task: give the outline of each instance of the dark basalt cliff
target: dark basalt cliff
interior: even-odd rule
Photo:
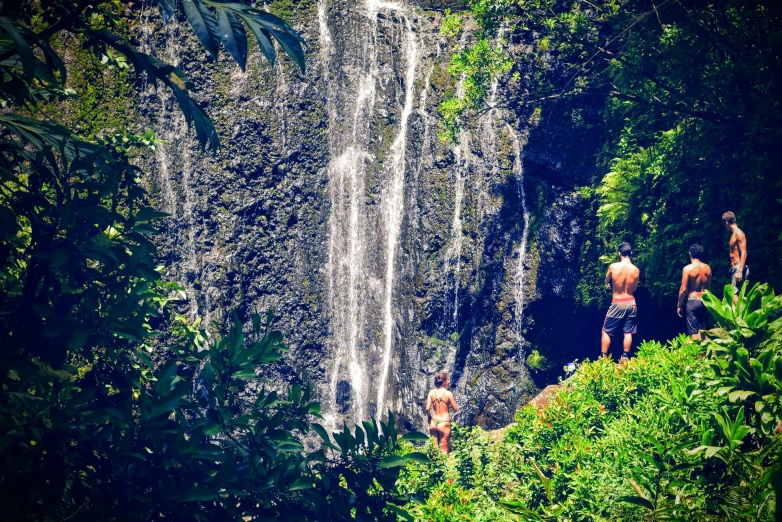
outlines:
[[[292,24],[308,43],[307,72],[303,75],[283,56],[273,67],[252,51],[246,73],[223,55],[215,64],[189,33],[173,23],[164,27],[151,11],[142,16],[141,45],[187,72],[199,87],[196,96],[216,122],[223,148],[213,157],[198,151],[171,99],[145,85],[141,94],[142,121],[166,141],[144,167],[153,204],[174,216],[166,221],[159,241],[168,276],[185,284],[189,298],[183,311],[210,321],[224,321],[229,310],[272,309],[291,350],[276,379],[313,383],[331,427],[346,419],[378,415],[390,407],[407,426],[423,427],[422,401],[436,371],[451,370],[457,400],[464,408],[457,421],[495,427],[509,423],[517,406],[537,394],[525,364],[525,330],[535,319],[524,314],[529,305],[549,294],[569,298],[576,284],[582,207],[572,187],[591,176],[570,148],[549,143],[562,126],[540,131],[531,121],[527,108],[492,110],[462,132],[457,146],[439,141],[437,105],[459,88],[446,70],[452,46],[440,36],[441,13],[430,9],[459,8],[459,1],[421,0],[410,4],[374,1],[323,0],[291,4]],[[471,39],[469,22],[461,35],[466,43]]]

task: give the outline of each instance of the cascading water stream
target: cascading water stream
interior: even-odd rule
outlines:
[[[351,86],[355,92],[355,100],[350,117],[352,125],[345,137],[330,134],[329,145],[331,157],[328,168],[331,209],[328,240],[328,279],[332,337],[335,353],[330,382],[331,410],[326,417],[332,429],[336,427],[338,411],[338,402],[346,400],[338,389],[344,364],[349,375],[354,416],[359,419],[364,417],[364,372],[359,359],[359,337],[363,329],[363,311],[359,304],[363,284],[364,244],[362,230],[363,219],[365,162],[371,159],[365,149],[368,129],[368,117],[374,105],[376,69],[373,49],[368,49],[370,63],[367,67],[363,62],[358,66],[366,69],[352,76],[360,78],[356,84]],[[321,0],[319,7],[319,22],[321,50],[324,72],[329,70],[332,50],[325,1]],[[333,98],[338,94],[330,90],[327,104],[330,126],[336,125],[342,117]]]
[[[394,355],[395,335],[394,300],[397,253],[404,216],[404,201],[407,134],[410,117],[415,108],[414,91],[419,58],[418,44],[412,23],[405,11],[406,7],[399,3],[368,0],[366,6],[368,31],[362,31],[358,56],[342,56],[340,63],[350,84],[337,86],[330,80],[327,104],[330,131],[329,136],[330,161],[328,166],[329,192],[331,205],[328,234],[328,277],[331,338],[335,353],[329,376],[330,405],[326,419],[332,428],[350,407],[354,420],[366,418],[370,404],[368,382],[371,375],[377,391],[375,406],[378,417],[385,413],[390,372]],[[382,330],[383,340],[378,363],[374,363],[365,330],[371,315],[373,281],[366,249],[372,238],[366,235],[370,227],[367,207],[366,178],[375,159],[369,151],[371,140],[370,131],[380,78],[377,52],[378,18],[381,11],[398,12],[404,24],[404,51],[406,62],[404,85],[404,96],[395,137],[389,148],[388,158],[381,172],[383,179],[381,227],[384,233],[383,249],[385,253],[382,311]],[[334,50],[329,24],[326,0],[321,0],[317,9],[324,75],[338,74],[331,70]]]
[[[158,207],[177,217],[166,221],[169,237],[160,240],[171,267],[170,277],[186,285],[192,313],[217,318],[241,297],[257,308],[281,300],[279,324],[292,346],[282,376],[307,378],[318,384],[328,430],[393,411],[405,425],[419,425],[419,403],[437,370],[459,371],[455,391],[465,403],[466,422],[503,422],[512,417],[521,370],[514,361],[526,304],[529,308],[531,271],[525,264],[530,219],[525,207],[516,217],[507,205],[526,207],[521,163],[526,133],[514,112],[497,107],[480,118],[478,128],[464,127],[454,147],[438,141],[435,107],[457,87],[446,70],[452,44],[440,35],[440,17],[420,10],[412,0],[318,0],[316,12],[295,24],[315,47],[305,75],[292,74],[285,57],[272,69],[259,57],[265,82],[257,82],[256,69],[242,74],[230,60],[191,65],[195,56],[205,56],[195,37],[182,40],[175,25],[161,26],[155,14],[141,32],[145,45],[169,62],[181,61],[194,75],[209,75],[215,87],[199,95],[227,127],[241,130],[224,142],[225,158],[198,157],[185,121],[165,91],[145,93],[152,109],[143,113],[165,142],[150,162],[150,177]],[[494,419],[483,404],[467,405],[475,397],[501,398]],[[455,331],[467,332],[457,343],[450,342]],[[466,28],[461,40],[466,44],[474,35]],[[294,217],[290,212],[289,199],[297,204]],[[493,85],[491,103],[502,86]]]
[[[459,297],[461,262],[463,235],[461,214],[463,205],[465,182],[468,165],[463,153],[469,146],[469,133],[462,129],[457,142],[451,147],[454,155],[454,209],[451,227],[452,240],[445,257],[446,269],[450,271],[453,282],[453,295],[450,327],[454,330],[458,329]],[[456,97],[464,97],[463,85],[464,76],[458,82],[456,88]]]
[[[394,327],[393,304],[395,264],[395,255],[401,229],[401,223],[404,211],[404,183],[406,159],[407,125],[413,110],[415,75],[418,63],[418,47],[412,26],[408,17],[404,15],[407,45],[407,66],[405,80],[405,101],[400,120],[400,130],[391,147],[392,160],[390,169],[391,177],[386,193],[386,218],[387,250],[384,325],[385,345],[382,362],[382,371],[378,389],[377,406],[378,417],[385,413],[385,399],[388,377],[394,342]],[[397,4],[378,3],[379,6],[402,10]]]
[[[530,216],[526,203],[526,194],[524,186],[521,140],[517,132],[510,123],[505,123],[514,157],[512,171],[516,179],[516,184],[521,206],[523,224],[522,234],[518,248],[518,254],[514,276],[514,297],[515,301],[514,318],[514,324],[519,344],[523,343],[523,316],[525,300],[524,289],[524,281],[525,273],[524,268],[528,238]],[[499,110],[494,107],[499,83],[496,79],[492,84],[488,104],[491,108],[487,114],[488,135],[495,139],[495,133],[493,125],[493,116]],[[503,29],[498,36],[502,37]]]
[[[462,147],[469,144],[469,135],[462,131],[459,143],[453,147],[455,162],[454,174],[455,178],[454,185],[454,212],[451,225],[452,235],[452,241],[446,255],[446,261],[452,271],[453,287],[453,308],[451,316],[453,329],[458,329],[459,297],[461,262],[463,236],[461,212],[463,204],[466,172],[466,159],[462,157]]]
[[[526,253],[528,238],[530,214],[527,208],[524,181],[520,139],[517,133],[509,123],[507,127],[513,150],[515,156],[513,166],[513,171],[516,177],[517,184],[523,215],[523,226],[522,235],[519,247],[515,278],[516,284],[516,299],[515,320],[516,332],[520,341],[522,338],[523,316],[525,300],[524,289],[524,280],[525,274],[524,265],[526,261]]]

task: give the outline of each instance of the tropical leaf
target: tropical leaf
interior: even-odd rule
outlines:
[[[31,79],[34,76],[36,59],[31,48],[23,35],[23,31],[17,27],[8,17],[0,17],[0,27],[9,37],[13,43],[20,59],[26,76]]]
[[[211,11],[199,0],[182,0],[182,4],[188,21],[204,47],[209,53],[213,59],[217,59],[220,38],[219,37],[220,32],[217,21]]]
[[[381,468],[392,468],[402,466],[406,463],[406,458],[395,455],[391,455],[381,460],[379,464]]]
[[[247,55],[247,36],[244,26],[234,14],[223,9],[217,9],[217,18],[220,35],[221,40],[226,50],[238,64],[243,71],[245,70]]]
[[[243,19],[247,25],[247,26],[256,38],[259,47],[263,54],[273,67],[275,61],[276,55],[272,41],[272,37],[268,30],[261,27],[257,21],[248,17],[243,17]]]
[[[280,44],[289,56],[299,67],[303,75],[306,71],[306,66],[304,50],[303,50],[300,39],[289,32],[269,29],[269,32]]]
[[[401,441],[418,442],[427,442],[430,437],[422,433],[418,432],[411,432],[401,436],[400,439]]]
[[[654,505],[648,499],[638,496],[622,496],[617,499],[618,501],[623,502],[629,503],[641,506],[645,508],[650,511],[654,511],[655,509]]]
[[[147,222],[166,217],[170,217],[170,214],[158,211],[151,207],[143,207],[135,214],[134,219],[135,222],[140,223]]]
[[[430,462],[430,459],[424,453],[418,452],[411,452],[404,455],[405,460],[418,462],[426,464]]]
[[[172,92],[173,91],[188,124],[192,124],[195,129],[198,141],[203,145],[208,144],[211,151],[216,151],[219,147],[219,139],[213,123],[198,105],[190,98],[186,92],[175,86],[171,85]]]
[[[389,503],[386,507],[387,509],[395,514],[402,519],[408,521],[412,521],[415,519],[412,515],[402,508],[393,504]]]

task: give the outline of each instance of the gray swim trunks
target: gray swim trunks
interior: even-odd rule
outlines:
[[[732,266],[729,272],[731,279],[731,285],[733,289],[734,295],[738,295],[740,291],[741,286],[743,283],[743,281],[748,281],[749,271],[748,265],[745,265],[743,271],[741,284],[736,279],[737,270],[737,266]]]

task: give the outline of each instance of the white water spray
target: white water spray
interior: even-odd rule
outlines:
[[[394,289],[395,255],[401,229],[401,225],[404,209],[404,192],[405,158],[408,120],[413,110],[413,99],[416,69],[418,62],[418,47],[413,29],[409,19],[405,16],[407,48],[407,67],[405,81],[405,101],[400,120],[400,130],[391,147],[391,179],[386,191],[386,217],[387,251],[384,320],[385,345],[382,362],[382,370],[377,399],[377,412],[380,418],[385,412],[385,397],[394,341],[393,294]],[[377,6],[386,6],[397,5],[380,2]]]
[[[519,195],[521,203],[523,219],[523,230],[518,252],[518,257],[515,276],[515,296],[516,300],[515,317],[516,331],[520,341],[522,337],[523,315],[525,301],[524,288],[524,279],[525,275],[524,264],[526,260],[526,253],[528,238],[530,214],[527,208],[524,181],[520,139],[516,131],[508,124],[507,127],[513,150],[515,157],[513,165],[513,171],[516,177]]]

